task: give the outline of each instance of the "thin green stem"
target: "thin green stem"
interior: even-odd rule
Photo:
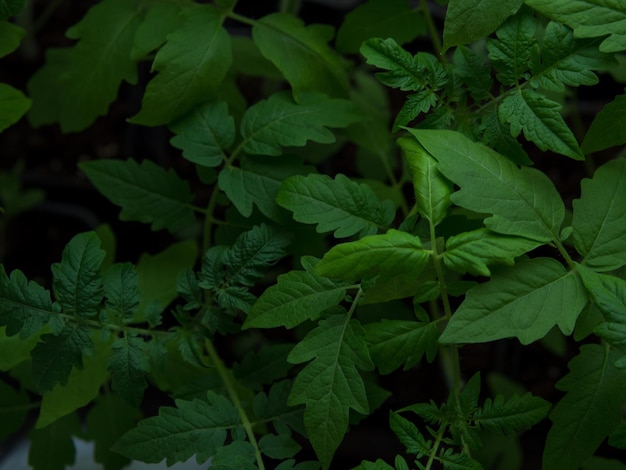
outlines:
[[[573,260],[562,243],[561,242],[557,237],[555,237],[554,242],[555,245],[566,262],[568,266],[572,269],[576,268],[575,267],[575,264]]]
[[[447,60],[444,54],[442,54],[442,44],[440,39],[439,34],[435,25],[426,0],[421,0],[421,9],[426,22],[427,28],[429,32],[433,46],[436,52],[439,59],[443,64],[447,64]]]
[[[171,335],[171,332],[159,330],[154,330],[129,326],[123,326],[116,324],[108,323],[104,323],[94,320],[80,318],[73,315],[59,313],[54,315],[78,324],[98,329],[102,329],[105,328],[113,331],[131,333],[139,335],[155,337],[158,336],[166,336]]]
[[[435,460],[438,449],[443,439],[447,425],[442,424],[438,431],[435,441],[431,450],[429,454],[429,458],[425,466],[425,470],[430,470]]]
[[[238,14],[232,11],[231,11],[226,14],[229,18],[242,23],[246,24],[250,26],[255,26],[257,23],[257,21],[253,19]]]
[[[237,410],[241,421],[250,442],[254,448],[257,464],[259,470],[265,470],[264,464],[258,444],[252,428],[252,425],[243,406],[242,405],[228,370],[219,356],[211,340],[205,337],[205,347],[213,364],[226,388],[228,394],[233,404]]]
[[[217,205],[217,203],[220,191],[217,181],[213,188],[205,214],[206,214],[204,223],[203,232],[202,254],[206,253],[206,251],[210,248],[211,244],[212,234],[212,230],[214,222],[213,214]]]

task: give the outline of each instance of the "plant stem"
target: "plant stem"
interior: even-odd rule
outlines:
[[[212,229],[214,221],[213,216],[217,203],[218,197],[220,192],[219,187],[217,181],[216,181],[207,206],[205,220],[204,222],[202,250],[201,255],[203,256],[210,247],[211,245],[212,233]]]
[[[425,467],[425,470],[430,470],[433,464],[436,457],[437,451],[443,439],[445,432],[446,426],[444,423],[439,429],[434,443],[429,454],[429,458]]]
[[[426,22],[433,46],[436,52],[439,59],[443,64],[447,64],[447,59],[442,53],[442,44],[437,30],[435,25],[426,0],[421,0],[421,9]]]
[[[266,470],[256,438],[252,429],[252,425],[245,410],[242,405],[228,371],[224,365],[215,348],[212,342],[209,338],[205,338],[205,347],[208,353],[212,363],[224,384],[228,394],[233,404],[236,408],[249,440],[255,450],[256,459],[259,470]]]

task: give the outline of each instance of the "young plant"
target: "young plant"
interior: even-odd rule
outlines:
[[[0,264],[0,404],[0,436],[18,434],[31,410],[38,413],[30,437],[29,462],[34,469],[60,469],[74,462],[74,437],[95,442],[94,459],[108,469],[121,469],[132,459],[168,465],[194,457],[209,468],[299,470],[346,468],[369,470],[520,468],[539,464],[516,436],[541,422],[550,431],[529,431],[543,449],[541,465],[544,470],[626,468],[624,464],[600,455],[618,456],[626,447],[626,278],[626,159],[607,150],[625,144],[624,94],[618,95],[586,123],[576,99],[577,89],[624,77],[622,52],[626,50],[626,6],[603,0],[449,0],[446,7],[423,1],[415,8],[405,0],[367,0],[343,15],[336,25],[308,24],[297,16],[300,2],[281,2],[281,8],[257,18],[242,13],[245,1],[100,0],[67,33],[74,45],[46,50],[46,61],[27,82],[28,97],[5,84],[0,99],[15,104],[0,109],[0,130],[18,121],[24,112],[33,128],[57,123],[63,132],[82,132],[107,113],[123,82],[136,87],[139,67],[152,63],[141,106],[128,125],[157,126],[171,138],[171,169],[149,159],[90,159],[77,165],[94,187],[120,209],[119,220],[140,222],[173,235],[158,254],[145,253],[137,238],[137,263],[116,258],[116,235],[108,225],[72,236],[51,271],[51,281],[36,282]],[[523,346],[563,344],[572,360],[551,394],[499,376],[490,362],[480,372],[464,364],[468,349],[508,338]],[[352,428],[365,428],[377,410],[388,415],[388,427],[406,451],[369,453],[344,461],[340,446]],[[0,53],[14,50],[25,31],[6,20],[21,11],[20,2],[0,2]],[[21,193],[18,170],[0,188],[4,218],[13,205],[26,211],[42,193]],[[572,198],[544,170],[552,160],[586,174]],[[439,393],[422,400],[419,384],[403,381],[407,374],[438,385]],[[438,35],[437,11],[443,14],[443,43]],[[440,363],[439,377],[425,363]]]

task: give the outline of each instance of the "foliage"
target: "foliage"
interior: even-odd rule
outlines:
[[[63,468],[74,461],[73,436],[95,441],[95,459],[108,470],[121,469],[133,459],[171,464],[191,458],[216,469],[303,470],[339,468],[343,438],[380,408],[389,416],[388,429],[406,449],[402,455],[363,455],[355,469],[370,470],[521,468],[524,456],[517,435],[548,419],[542,459],[543,469],[626,468],[601,456],[608,450],[626,449],[626,277],[626,160],[612,149],[626,144],[624,93],[612,96],[594,118],[583,121],[575,98],[580,89],[600,86],[611,71],[618,81],[626,47],[626,6],[607,0],[449,0],[444,11],[427,2],[368,0],[344,13],[337,24],[308,24],[296,14],[299,2],[281,2],[281,9],[254,18],[241,14],[237,0],[197,2],[186,0],[99,0],[66,33],[72,45],[45,50],[45,63],[30,76],[25,91],[0,83],[0,132],[27,116],[30,126],[58,125],[63,133],[82,132],[108,113],[122,86],[144,89],[140,106],[127,126],[151,126],[170,137],[173,169],[151,159],[90,159],[77,165],[92,186],[119,210],[119,220],[143,223],[175,240],[154,255],[138,247],[137,262],[116,259],[115,234],[106,226],[73,235],[45,280],[0,265],[0,405],[0,437],[17,434],[31,409],[39,412],[30,436],[30,465],[36,469]],[[523,348],[564,342],[569,336],[569,371],[554,384],[555,394],[503,382],[490,393],[482,391],[494,371],[475,373],[461,360],[474,344],[504,340]],[[41,191],[21,188],[22,163],[0,176],[0,236],[11,219],[46,198]],[[0,58],[16,50],[25,36],[37,35],[13,23],[25,2],[0,0]],[[404,404],[390,377],[406,375],[448,390],[428,399]],[[546,168],[554,163],[588,172],[572,197]],[[512,450],[504,457],[488,445],[495,441]],[[146,401],[147,391],[162,397],[156,409]],[[441,363],[441,377],[427,375],[433,361]],[[421,384],[408,381],[411,396],[417,397]],[[149,62],[152,76],[138,73]],[[304,459],[303,445],[316,460]]]

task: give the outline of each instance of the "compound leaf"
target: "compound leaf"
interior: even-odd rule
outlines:
[[[626,203],[626,159],[617,159],[609,162],[597,169],[592,179],[584,179],[581,183],[581,198],[573,201],[573,239],[576,250],[584,257],[582,263],[596,270],[603,271],[615,270],[626,263]]]
[[[516,258],[541,245],[541,242],[519,237],[501,235],[484,228],[449,237],[446,242],[446,250],[443,254],[443,260],[448,269],[464,274],[469,273],[479,276],[491,276],[488,265],[495,264],[504,264],[512,266]]]
[[[62,254],[62,261],[51,266],[54,279],[53,283],[55,297],[64,309],[64,313],[82,318],[93,317],[97,312],[103,297],[102,279],[100,269],[106,253],[100,249],[100,240],[94,231],[75,235],[66,246]]]
[[[506,18],[516,13],[525,0],[450,0],[446,14],[444,25],[443,40],[444,38],[443,51],[451,47],[471,43],[481,38],[489,35],[499,27]]]
[[[336,238],[348,237],[358,233],[362,236],[376,233],[379,228],[385,228],[392,222],[395,215],[395,209],[393,203],[388,200],[381,203],[371,188],[367,185],[354,182],[342,174],[338,174],[334,180],[326,175],[313,174],[305,177],[299,175],[291,177],[284,181],[276,199],[279,205],[294,212],[294,219],[304,223],[317,224],[316,230],[320,233],[333,231]]]
[[[108,310],[114,312],[126,323],[131,322],[139,306],[140,300],[136,268],[130,263],[120,263],[112,265],[108,268],[104,277],[104,291],[106,298],[106,306]]]
[[[167,42],[157,53],[152,68],[159,73],[150,81],[145,92],[140,112],[132,118],[131,122],[152,126],[168,123],[186,113],[198,103],[207,99],[207,93],[216,89],[226,75],[232,61],[232,54],[230,36],[222,26],[223,16],[212,5],[201,5],[186,9],[181,13],[182,24],[167,36]]]
[[[514,395],[505,400],[504,395],[497,395],[494,400],[487,398],[483,405],[473,414],[473,422],[483,430],[491,432],[502,433],[510,435],[520,431],[528,429],[542,420],[546,417],[552,405],[542,398],[536,397],[529,393],[525,393],[523,396]]]
[[[550,150],[577,160],[583,160],[584,157],[572,132],[563,119],[560,113],[561,105],[533,90],[526,89],[519,91],[515,91],[505,97],[498,109],[498,115],[501,120],[510,124],[512,135],[516,137],[523,131],[526,139],[533,142],[543,151]]]
[[[559,239],[560,227],[565,215],[563,202],[553,184],[546,175],[534,169],[524,167],[520,169],[512,162],[483,145],[473,142],[462,134],[453,131],[441,130],[419,130],[409,129],[428,152],[438,160],[438,171],[462,188],[450,197],[455,204],[480,213],[488,212],[493,215],[485,219],[485,225],[493,231],[508,235],[515,235],[543,242]]]
[[[626,49],[626,4],[618,1],[604,0],[526,0],[527,5],[554,20],[567,25],[574,30],[574,36],[583,38],[607,36],[600,45],[600,50],[604,52],[618,52]]]
[[[543,467],[547,470],[577,470],[580,464],[591,457],[603,440],[614,431],[620,422],[622,399],[626,390],[626,375],[614,364],[623,354],[598,344],[581,345],[580,354],[569,362],[570,373],[557,383],[557,388],[568,393],[559,402],[550,415],[553,424],[547,436],[543,459]]]
[[[348,94],[349,86],[348,74],[340,56],[328,46],[328,41],[332,38],[334,31],[329,25],[316,24],[305,26],[302,20],[291,15],[283,13],[274,13],[264,17],[255,23],[252,29],[252,37],[262,54],[273,63],[282,73],[291,86],[294,98],[299,103],[304,92],[319,92],[334,97],[344,97]]]
[[[166,228],[173,232],[193,225],[195,219],[190,203],[193,197],[188,183],[182,179],[172,170],[166,170],[151,161],[146,160],[139,164],[133,160],[98,160],[78,164],[81,169],[96,188],[113,203],[121,207],[120,219],[151,223],[154,231]]]
[[[624,117],[626,114],[626,94],[622,94],[617,96],[613,101],[609,103],[596,115],[585,136],[582,143],[582,150],[586,153],[594,152],[626,143],[626,121]]]
[[[319,325],[294,347],[287,360],[296,364],[311,361],[296,377],[289,399],[289,405],[305,404],[304,423],[311,443],[324,468],[328,468],[334,454],[348,428],[349,408],[363,414],[368,414],[369,410],[364,382],[356,368],[370,371],[373,367],[364,338],[364,330],[358,321],[352,319],[346,314],[334,314],[327,319],[320,321]]]
[[[137,427],[127,432],[115,443],[112,450],[132,459],[137,459],[147,463],[157,463],[165,459],[168,467],[177,462],[184,462],[194,455],[199,463],[204,462],[224,446],[227,437],[227,430],[240,426],[239,416],[234,406],[224,397],[208,391],[206,400],[195,399],[191,401],[176,399],[176,407],[160,407],[158,416],[148,418],[139,422]]]
[[[440,333],[437,323],[426,323],[414,321],[387,320],[375,323],[370,323],[364,326],[365,332],[365,339],[368,345],[371,357],[381,374],[386,375],[403,365],[403,370],[407,370],[417,365],[424,355],[430,363],[434,359],[438,349],[438,340]]]
[[[557,324],[566,336],[572,333],[577,317],[587,302],[586,292],[576,273],[567,270],[555,260],[550,258],[536,258],[520,262],[514,267],[503,269],[493,275],[491,281],[479,285],[469,290],[465,299],[452,317],[440,339],[444,343],[474,343],[492,341],[503,338],[516,337],[524,345],[542,338]]]
[[[27,112],[31,104],[31,100],[25,96],[22,92],[10,86],[0,82],[0,132],[19,121],[23,115]]]
[[[111,388],[118,393],[127,402],[133,406],[139,406],[145,389],[148,386],[144,375],[150,371],[150,366],[144,342],[141,338],[126,335],[122,338],[118,338],[112,345],[112,353],[108,367],[112,374]]]
[[[283,153],[281,147],[288,146],[305,146],[308,140],[321,143],[332,143],[336,140],[334,135],[327,127],[340,128],[348,126],[363,119],[362,115],[351,101],[335,98],[330,98],[319,93],[307,92],[301,93],[299,99],[296,103],[289,92],[278,92],[250,107],[245,113],[241,123],[241,133],[244,139],[241,145],[244,151],[250,154],[278,156]]]
[[[244,324],[244,328],[269,328],[283,326],[287,328],[292,328],[308,319],[315,320],[325,310],[336,305],[344,299],[346,292],[346,284],[329,280],[304,271],[291,271],[291,272],[278,276],[277,284],[266,289],[253,306]]]
[[[183,150],[183,156],[188,160],[199,165],[209,167],[217,167],[227,158],[224,151],[230,149],[234,142],[235,136],[235,128],[234,119],[229,115],[227,102],[219,101],[211,101],[199,105],[183,116],[170,124],[169,129],[176,135],[169,141],[173,146]]]

